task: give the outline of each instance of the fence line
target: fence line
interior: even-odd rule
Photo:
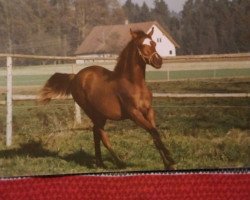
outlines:
[[[178,98],[239,98],[250,97],[250,93],[188,93],[179,93],[181,94],[175,93],[154,93],[153,96],[156,97],[161,97]]]
[[[169,108],[239,108],[250,109],[250,106],[234,105],[152,105],[153,108],[162,108],[160,109]],[[24,105],[19,105],[14,107],[14,110],[19,109],[36,108],[40,108],[45,106],[43,105],[32,105],[28,106]],[[58,106],[65,107],[65,106],[69,107],[73,107],[74,105],[75,104],[65,103],[58,103],[54,104],[51,104],[45,105],[51,107]],[[5,105],[6,103],[4,100],[3,103],[0,102],[0,105]]]
[[[238,53],[236,54],[222,54],[202,55],[193,55],[175,56],[163,57],[163,61],[166,63],[177,62],[189,62],[218,61],[228,61],[237,60],[235,61],[242,60],[250,60],[250,53]],[[94,60],[115,61],[117,58],[117,56],[108,58],[98,57],[87,57],[69,56],[53,56],[33,55],[13,54],[0,54],[0,58],[4,58],[9,57],[23,59],[31,59],[52,60],[64,60],[69,61],[84,60],[88,61],[89,60]]]
[[[250,93],[153,93],[153,97],[164,98],[245,98],[250,97]],[[38,100],[38,96],[36,95],[23,95],[17,94],[19,95],[13,95],[12,100],[15,101],[36,100]],[[60,98],[53,98],[53,100],[67,100],[72,99],[71,95],[70,97]]]

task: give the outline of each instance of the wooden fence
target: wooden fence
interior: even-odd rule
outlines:
[[[245,98],[250,97],[250,93],[153,93],[153,97],[161,98]],[[13,101],[25,101],[34,100],[38,100],[38,96],[36,95],[13,95],[12,98]],[[72,97],[66,97],[68,98],[63,98],[64,99],[66,100],[73,99]],[[61,98],[60,98],[55,98],[52,100],[61,99]],[[5,105],[5,101],[1,101],[3,105],[4,103]]]
[[[2,104],[6,104],[7,109],[6,122],[6,145],[9,146],[12,144],[12,136],[13,132],[12,127],[12,118],[13,120],[12,112],[13,106],[12,104],[13,100],[18,100],[17,96],[13,96],[12,89],[12,76],[13,58],[20,59],[29,59],[52,60],[74,61],[79,60],[104,60],[113,61],[117,58],[95,58],[97,57],[89,58],[84,58],[84,59],[76,57],[72,57],[50,56],[26,55],[14,54],[0,54],[0,59],[6,59],[7,71],[7,95],[6,102],[0,102]],[[184,56],[168,57],[164,58],[164,63],[200,62],[207,62],[230,61],[250,61],[250,53],[245,53],[243,54],[232,54],[212,55]],[[202,97],[201,94],[175,94],[175,96],[172,94],[155,94],[155,96],[162,97]],[[81,118],[80,109],[76,103],[75,106],[75,118],[77,123],[81,123]],[[217,97],[221,96],[221,94],[202,94],[207,97]],[[32,99],[37,98],[32,96],[27,97],[20,97],[25,99]],[[229,94],[226,96],[231,96],[236,97],[240,95],[238,94]],[[240,94],[244,97],[249,97],[249,94]]]
[[[164,57],[163,60],[164,63],[168,63],[177,62],[177,63],[184,62],[206,62],[231,61],[243,61],[250,60],[250,53],[239,53],[237,54],[221,54],[201,55],[192,55],[178,56]],[[7,57],[23,59],[27,59],[54,60],[74,61],[79,60],[101,60],[114,61],[118,58],[116,57],[109,58],[95,57],[90,57],[82,58],[75,56],[70,57],[56,56],[47,56],[33,55],[13,54],[0,54],[0,58],[7,58]]]

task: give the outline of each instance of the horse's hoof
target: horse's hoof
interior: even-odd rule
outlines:
[[[100,168],[106,169],[107,168],[105,164],[102,162],[97,162],[96,165],[99,169]]]
[[[122,161],[118,161],[120,162],[116,162],[117,167],[120,169],[126,168],[126,163]]]
[[[174,165],[170,165],[164,168],[167,170],[171,170],[172,171],[173,170],[177,170],[177,168],[175,164]]]

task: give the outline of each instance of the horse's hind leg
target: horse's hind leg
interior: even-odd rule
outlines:
[[[112,147],[107,133],[102,129],[100,129],[100,131],[101,139],[105,147],[106,147],[113,157],[118,167],[125,167],[125,164],[114,151]]]
[[[117,165],[117,166],[122,167],[126,166],[125,165],[124,163],[115,152],[112,147],[107,133],[104,130],[105,121],[101,123],[94,123],[94,127],[93,129],[94,137],[95,147],[96,163],[98,167],[105,167],[103,163],[102,157],[101,155],[100,140],[102,140],[103,145],[106,147],[113,157]]]

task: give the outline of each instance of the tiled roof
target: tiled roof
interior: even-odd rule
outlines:
[[[130,28],[133,30],[141,30],[145,32],[148,32],[150,28],[154,25],[156,25],[177,48],[179,48],[179,46],[174,40],[169,33],[162,28],[157,21],[152,21],[152,22],[134,23],[129,24],[113,25],[98,26],[94,27],[90,33],[78,48],[75,53],[76,55],[93,54],[106,54],[104,53],[116,54],[120,52],[131,39],[131,35],[129,34]]]

